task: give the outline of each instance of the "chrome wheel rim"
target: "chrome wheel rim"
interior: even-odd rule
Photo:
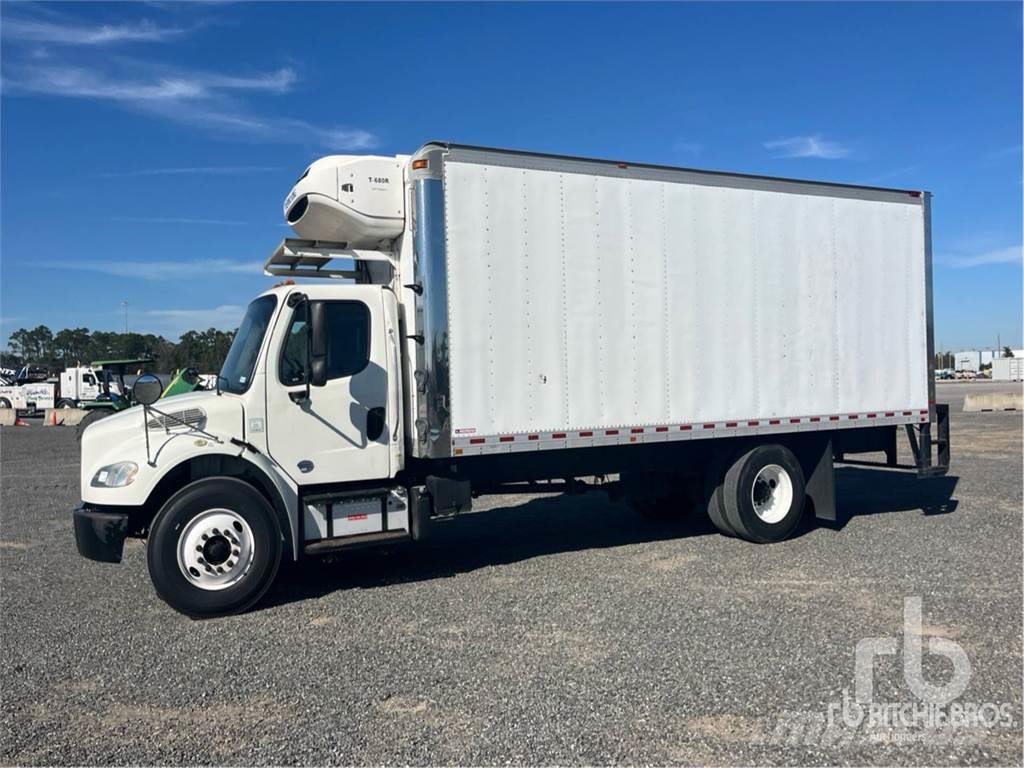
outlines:
[[[195,516],[182,531],[178,541],[178,565],[188,582],[201,589],[209,591],[217,591],[233,586],[244,578],[252,564],[255,553],[255,543],[251,528],[244,518],[232,510],[218,508],[204,511]]]

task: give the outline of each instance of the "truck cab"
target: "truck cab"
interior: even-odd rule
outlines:
[[[305,238],[284,240],[266,261],[265,272],[287,278],[255,298],[245,312],[213,390],[188,393],[156,404],[154,377],[140,377],[133,398],[145,406],[116,413],[88,427],[82,435],[81,505],[74,513],[78,548],[85,557],[118,563],[125,536],[149,537],[149,568],[158,593],[175,608],[196,617],[244,609],[266,590],[281,558],[376,541],[411,538],[409,488],[400,481],[405,455],[402,347],[405,342],[397,290],[405,221],[402,189],[406,159],[333,156],[308,167],[285,200],[285,219]]]
[[[100,396],[104,389],[103,372],[95,370],[90,366],[76,366],[67,368],[60,374],[57,407],[76,407],[81,403],[97,400]],[[120,395],[120,391],[116,383],[110,383],[110,389]]]

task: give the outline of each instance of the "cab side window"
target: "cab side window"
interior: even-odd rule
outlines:
[[[331,380],[350,376],[362,371],[369,362],[370,316],[368,307],[363,302],[349,301],[325,302],[325,320],[327,328],[327,379]],[[308,331],[305,308],[300,306],[294,312],[282,350],[279,372],[281,383],[287,386],[304,383]]]

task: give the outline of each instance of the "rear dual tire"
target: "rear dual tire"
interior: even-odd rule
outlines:
[[[757,543],[768,543],[781,541],[791,536],[802,519],[805,499],[805,479],[799,462],[789,449],[781,445],[761,445],[747,451],[732,463],[721,482],[717,483],[709,496],[708,515],[715,527],[724,535],[735,536]]]

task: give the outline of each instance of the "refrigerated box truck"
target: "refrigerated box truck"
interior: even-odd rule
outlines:
[[[148,537],[147,562],[156,591],[174,608],[197,617],[244,610],[268,589],[281,560],[364,545],[419,540],[482,494],[603,488],[650,514],[674,515],[696,505],[723,534],[761,543],[785,540],[806,514],[835,519],[833,464],[878,452],[881,464],[935,476],[948,467],[948,409],[934,402],[929,197],[926,193],[429,143],[409,157],[329,156],[310,164],[286,197],[283,215],[298,237],[283,241],[265,263],[265,273],[285,279],[250,303],[213,391],[182,395],[158,409],[152,405],[159,387],[140,379],[135,397],[147,407],[113,416],[87,428],[82,442],[81,505],[73,512],[79,551],[88,558],[118,562],[126,536]],[[908,435],[914,464],[898,465],[897,438]]]

